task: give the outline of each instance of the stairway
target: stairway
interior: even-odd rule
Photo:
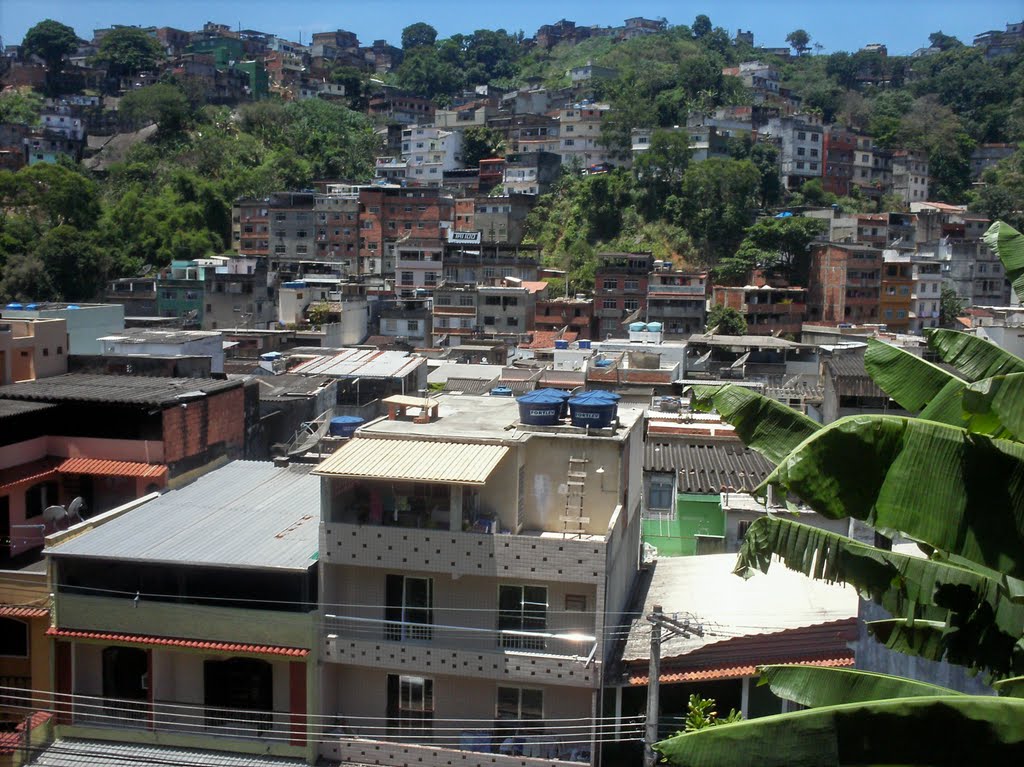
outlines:
[[[590,522],[589,517],[583,516],[583,509],[585,490],[585,484],[587,476],[586,465],[589,461],[583,458],[570,457],[567,475],[567,492],[565,512],[559,519],[563,524],[563,537],[580,537],[585,533],[584,526]]]

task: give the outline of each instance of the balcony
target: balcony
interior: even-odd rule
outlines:
[[[538,684],[546,682],[587,687],[595,685],[601,677],[600,668],[596,660],[597,644],[595,637],[586,633],[552,629],[546,632],[499,630],[477,627],[428,624],[392,621],[355,615],[326,615],[324,621],[324,659],[330,662],[367,666],[372,668],[397,667],[409,672],[430,673],[440,668],[457,669],[460,675],[499,680],[520,680]]]
[[[651,282],[649,286],[649,295],[668,294],[705,297],[706,289],[704,285],[681,285],[663,284]]]

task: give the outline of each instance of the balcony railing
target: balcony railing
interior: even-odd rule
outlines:
[[[596,651],[596,639],[593,635],[569,629],[561,630],[532,631],[396,621],[349,615],[325,615],[324,628],[326,634],[372,642],[383,641],[422,643],[455,650],[532,654],[537,653],[552,657],[585,660],[592,659]]]
[[[196,735],[215,735],[228,738],[280,740],[294,734],[289,712],[244,709],[167,701],[157,701],[76,695],[73,702],[72,717],[74,725],[80,725],[121,729],[146,729]]]

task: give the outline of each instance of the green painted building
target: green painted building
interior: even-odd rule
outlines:
[[[251,97],[254,100],[266,99],[269,95],[269,77],[266,69],[262,62],[252,60],[238,62],[234,65],[234,69],[246,73],[249,78],[249,85]]]

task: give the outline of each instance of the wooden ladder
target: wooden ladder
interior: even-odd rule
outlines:
[[[580,537],[585,533],[584,526],[591,520],[583,515],[583,511],[585,484],[587,476],[586,465],[589,461],[583,458],[570,457],[567,475],[567,494],[565,512],[559,519],[563,524],[563,537],[572,536]]]

